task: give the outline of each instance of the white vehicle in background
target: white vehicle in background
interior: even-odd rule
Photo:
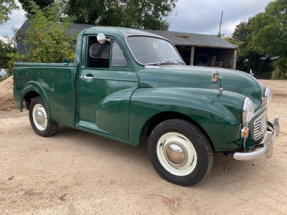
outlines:
[[[0,69],[0,79],[3,79],[7,77],[8,76],[6,70],[4,69]]]

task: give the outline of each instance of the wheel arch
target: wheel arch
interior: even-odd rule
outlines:
[[[32,100],[33,99],[38,96],[42,97],[40,95],[40,94],[33,90],[32,90],[28,92],[24,95],[24,96],[22,100],[22,104],[25,100],[26,104],[26,109],[29,110],[30,103]]]
[[[140,135],[140,143],[138,144],[142,144],[147,142],[150,135],[154,128],[161,123],[167,120],[174,119],[180,119],[185,120],[196,125],[206,136],[209,140],[211,144],[211,146],[214,152],[214,145],[211,139],[204,129],[194,120],[190,117],[184,114],[178,112],[170,111],[163,111],[165,112],[161,112],[154,115],[147,120],[142,129]]]
[[[25,84],[20,93],[21,97],[20,109],[22,112],[23,107],[23,103],[25,100],[26,104],[26,108],[29,109],[29,107],[31,100],[38,96],[40,96],[43,101],[44,102],[48,117],[51,118],[51,116],[49,102],[48,98],[43,88],[37,83],[33,81],[32,81]]]

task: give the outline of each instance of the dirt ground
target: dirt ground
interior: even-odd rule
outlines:
[[[30,125],[27,111],[21,113],[15,109],[14,101],[8,101],[7,92],[11,97],[12,89],[7,79],[5,83],[0,83],[0,205],[0,214],[162,214],[287,214],[287,93],[286,89],[287,81],[278,81],[262,80],[261,83],[271,88],[273,95],[272,101],[268,106],[268,118],[273,121],[274,116],[279,116],[281,132],[274,145],[274,156],[270,159],[262,158],[258,160],[245,162],[235,160],[230,156],[215,153],[213,167],[208,177],[197,185],[190,187],[181,187],[170,183],[162,179],[154,170],[148,158],[146,145],[134,147],[98,136],[64,126],[60,126],[55,136],[48,138],[44,138],[35,134]],[[177,198],[177,207],[166,198],[160,195]]]
[[[13,110],[17,110],[17,107],[14,101],[13,96],[13,81],[12,76],[7,79],[1,82],[0,83],[0,117],[2,113],[5,114],[5,113]]]

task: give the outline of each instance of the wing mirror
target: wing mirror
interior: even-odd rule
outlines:
[[[222,77],[221,78],[219,72],[215,71],[213,71],[211,81],[213,83],[215,83],[219,81],[220,86],[219,89],[221,91],[223,91],[223,89],[221,81]]]
[[[109,43],[110,41],[110,39],[106,38],[106,37],[103,33],[99,33],[97,36],[97,41],[101,44],[103,44],[108,41]]]
[[[217,71],[213,71],[212,76],[211,82],[214,83],[218,82],[218,80],[220,76],[220,75]]]

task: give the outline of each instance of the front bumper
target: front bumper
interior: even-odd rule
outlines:
[[[263,156],[264,154],[268,158],[272,157],[273,151],[273,145],[275,138],[279,135],[280,131],[279,121],[279,117],[275,117],[273,124],[268,122],[269,126],[273,127],[273,132],[271,131],[267,131],[267,134],[263,143],[264,144],[260,144],[261,146],[262,147],[258,150],[249,152],[238,152],[233,155],[234,159],[239,160],[254,160],[259,158]]]

